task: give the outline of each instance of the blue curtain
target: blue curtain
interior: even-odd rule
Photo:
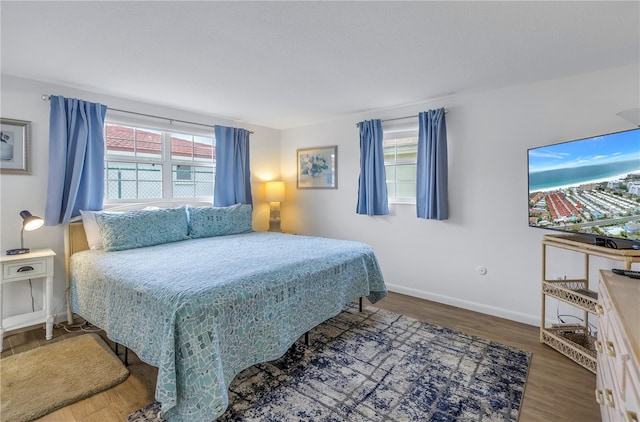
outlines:
[[[216,146],[216,168],[214,192],[214,206],[230,206],[239,203],[252,204],[250,177],[249,130],[220,126],[215,126]]]
[[[419,113],[418,155],[417,162],[417,189],[416,194],[417,216],[420,218],[442,220],[448,219],[448,173],[447,150],[447,139],[444,107],[439,109]]]
[[[358,214],[377,215],[386,215],[389,213],[383,148],[382,144],[383,138],[383,133],[381,120],[377,120],[364,121],[359,123],[360,138],[360,169],[357,211]]]
[[[45,213],[45,225],[68,224],[71,218],[80,215],[79,210],[102,210],[104,187],[104,155],[105,147],[103,133],[104,121],[107,109],[105,105],[57,96],[50,96],[49,158],[48,184]]]

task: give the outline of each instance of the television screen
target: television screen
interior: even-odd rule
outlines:
[[[529,226],[569,232],[580,234],[589,239],[600,237],[615,243],[607,242],[608,246],[621,248],[640,244],[640,128],[626,131],[529,149],[528,156]]]

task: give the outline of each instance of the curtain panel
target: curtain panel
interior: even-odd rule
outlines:
[[[447,140],[445,116],[445,108],[419,113],[418,153],[417,164],[417,177],[416,196],[417,216],[420,218],[442,220],[448,219],[449,214],[448,199],[448,173]]]
[[[220,126],[215,126],[216,148],[216,167],[214,191],[214,206],[230,206],[239,203],[252,205],[250,175],[249,132],[244,129]]]
[[[57,96],[50,96],[49,162],[48,183],[45,213],[45,224],[49,226],[60,224],[68,224],[71,218],[80,215],[79,210],[101,210],[103,205],[104,183],[104,159],[105,145],[103,133],[104,122],[107,109],[105,105]]]
[[[377,215],[386,215],[389,213],[388,206],[388,200],[384,162],[383,139],[383,133],[381,120],[375,119],[358,123],[360,135],[360,170],[357,209],[357,214],[365,214],[370,216]]]

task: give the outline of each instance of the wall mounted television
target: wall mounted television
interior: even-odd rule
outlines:
[[[579,240],[615,248],[629,248],[640,249],[640,128],[528,149],[528,196],[529,226],[571,233]]]

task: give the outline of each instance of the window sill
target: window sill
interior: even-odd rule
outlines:
[[[416,204],[415,200],[411,201],[402,201],[388,200],[388,204],[391,205],[416,205]]]

